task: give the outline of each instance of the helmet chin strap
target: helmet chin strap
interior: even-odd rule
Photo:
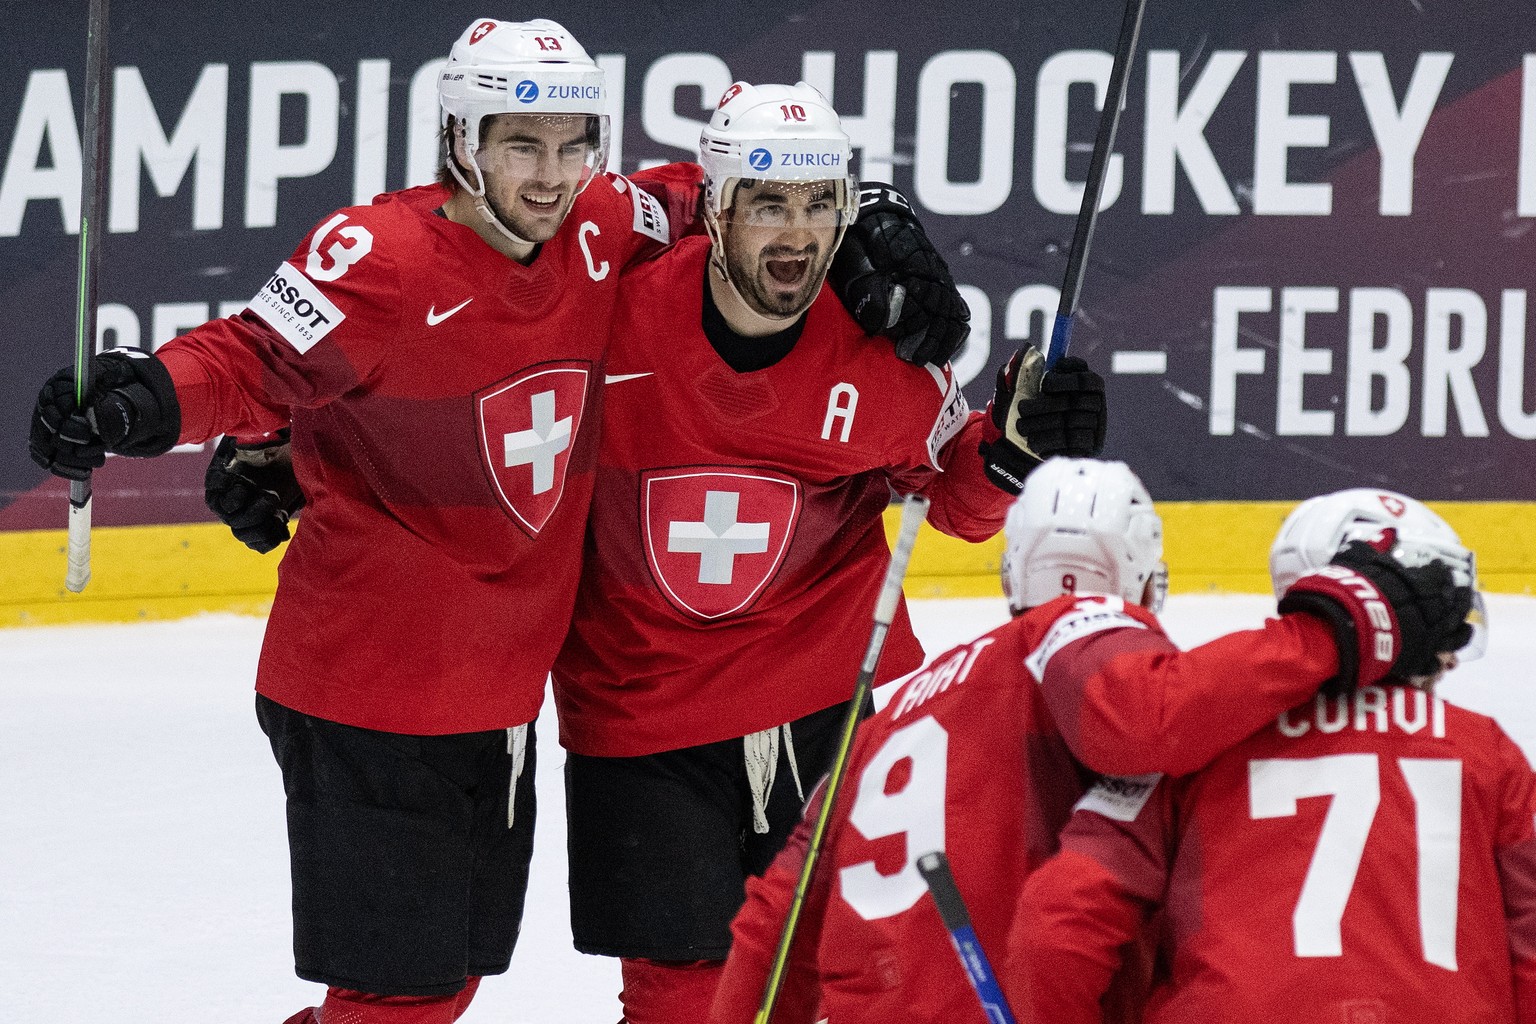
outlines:
[[[465,139],[465,147],[479,187],[472,186],[464,176],[457,159],[450,153],[447,162],[451,173],[456,180],[475,201],[475,208],[487,222],[509,240],[520,246],[533,246],[537,243],[521,237],[499,219],[489,205],[483,173]],[[456,133],[459,138],[464,138],[464,128],[461,122],[456,129]]]

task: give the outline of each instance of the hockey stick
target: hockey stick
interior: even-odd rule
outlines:
[[[986,955],[975,933],[971,917],[956,884],[945,854],[940,850],[918,857],[917,867],[925,881],[955,950],[991,1024],[1015,1024],[1015,1020]]]
[[[106,204],[106,156],[111,92],[107,67],[108,0],[90,0],[87,26],[88,42],[83,103],[84,110],[76,329],[75,372],[77,406],[83,406],[90,387],[90,369],[95,346],[101,232],[105,229],[101,217]],[[91,576],[90,552],[92,493],[90,474],[85,479],[71,482],[68,528],[66,588],[75,594],[83,591]]]
[[[1082,200],[1068,257],[1058,308],[1046,354],[1045,369],[1052,368],[1067,351],[1075,319],[1082,281],[1094,230],[1109,156],[1113,146],[1146,0],[1127,0],[1110,77],[1106,91]]]
[[[906,498],[902,507],[900,530],[874,614],[874,623],[854,690],[842,726],[840,741],[826,782],[819,813],[812,831],[794,894],[781,934],[760,1008],[754,1019],[755,1024],[768,1024],[782,987],[791,947],[841,782],[846,772],[848,760],[861,709],[870,692],[876,669],[888,631],[896,613],[904,579],[918,530],[927,513],[929,499],[914,495]]]

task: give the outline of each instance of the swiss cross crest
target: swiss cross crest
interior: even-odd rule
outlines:
[[[539,364],[475,394],[482,458],[503,507],[532,535],[538,534],[554,512],[562,496],[567,467],[578,436],[591,364],[579,361]]]
[[[754,602],[779,569],[793,536],[801,505],[800,484],[795,480],[745,468],[691,468],[647,472],[641,479],[642,528],[647,559],[656,584],[675,608],[703,619],[717,619],[744,610]]]

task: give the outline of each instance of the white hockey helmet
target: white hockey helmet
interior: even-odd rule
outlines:
[[[789,320],[800,316],[817,296],[833,256],[858,209],[858,186],[850,171],[851,143],[830,103],[816,88],[802,82],[795,85],[735,83],[726,90],[700,138],[700,162],[704,172],[704,224],[712,242],[711,265],[748,307],[770,320]],[[790,228],[797,222],[817,232],[831,231],[830,243],[810,266],[799,299],[771,311],[764,306],[771,301],[750,285],[750,270],[732,265],[723,222],[745,227]],[[743,183],[773,182],[771,190],[753,190],[763,203],[747,204],[738,215],[733,210]],[[783,193],[786,202],[768,201]]]
[[[837,205],[845,225],[853,220],[857,213],[858,189],[851,172],[851,141],[826,96],[807,83],[754,85],[736,81],[724,94],[700,138],[700,163],[703,168],[706,212],[716,218],[731,205],[736,185],[743,179],[795,182],[830,180],[838,183]]]
[[[1156,613],[1166,590],[1166,570],[1162,563],[1162,523],[1143,484],[1124,462],[1055,457],[1033,470],[1007,515],[1002,570],[1003,587],[1011,609],[1016,613],[1073,592],[1115,595],[1133,603],[1146,603]]]
[[[1340,550],[1355,540],[1380,544],[1392,530],[1390,554],[1405,566],[1420,566],[1436,558],[1449,565],[1456,583],[1474,588],[1474,606],[1468,620],[1473,628],[1472,640],[1459,654],[1460,660],[1474,660],[1486,651],[1487,622],[1485,605],[1477,587],[1475,557],[1445,520],[1420,501],[1392,491],[1356,487],[1315,497],[1302,502],[1287,516],[1271,546],[1269,564],[1274,594],[1279,597],[1304,573],[1328,564]]]
[[[472,196],[484,196],[485,182],[476,158],[483,118],[501,113],[557,117],[584,116],[588,118],[588,146],[577,192],[607,168],[610,130],[604,72],[565,28],[550,19],[513,22],[484,18],[473,21],[454,44],[439,78],[439,97],[443,127],[462,132],[475,184],[468,182],[450,149],[448,165],[455,178]],[[492,222],[507,229],[485,209]]]

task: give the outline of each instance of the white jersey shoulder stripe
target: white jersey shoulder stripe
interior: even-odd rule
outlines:
[[[1124,600],[1118,596],[1105,595],[1082,598],[1056,620],[1038,646],[1025,660],[1026,665],[1037,681],[1042,681],[1051,659],[1071,643],[1099,632],[1125,628],[1146,629],[1146,625],[1126,611]]]
[[[924,367],[934,379],[940,393],[947,396],[951,386],[950,375],[946,374],[946,369],[927,362]]]
[[[964,393],[957,378],[947,365],[942,369],[929,364],[927,368],[939,382],[944,395],[942,404],[927,441],[928,454],[930,463],[937,467],[941,451],[964,427],[969,417],[970,409]]]
[[[621,175],[613,175],[613,185],[617,192],[629,194],[632,200],[634,213],[633,228],[636,233],[649,237],[662,244],[670,242],[670,223],[665,209],[659,200]]]

